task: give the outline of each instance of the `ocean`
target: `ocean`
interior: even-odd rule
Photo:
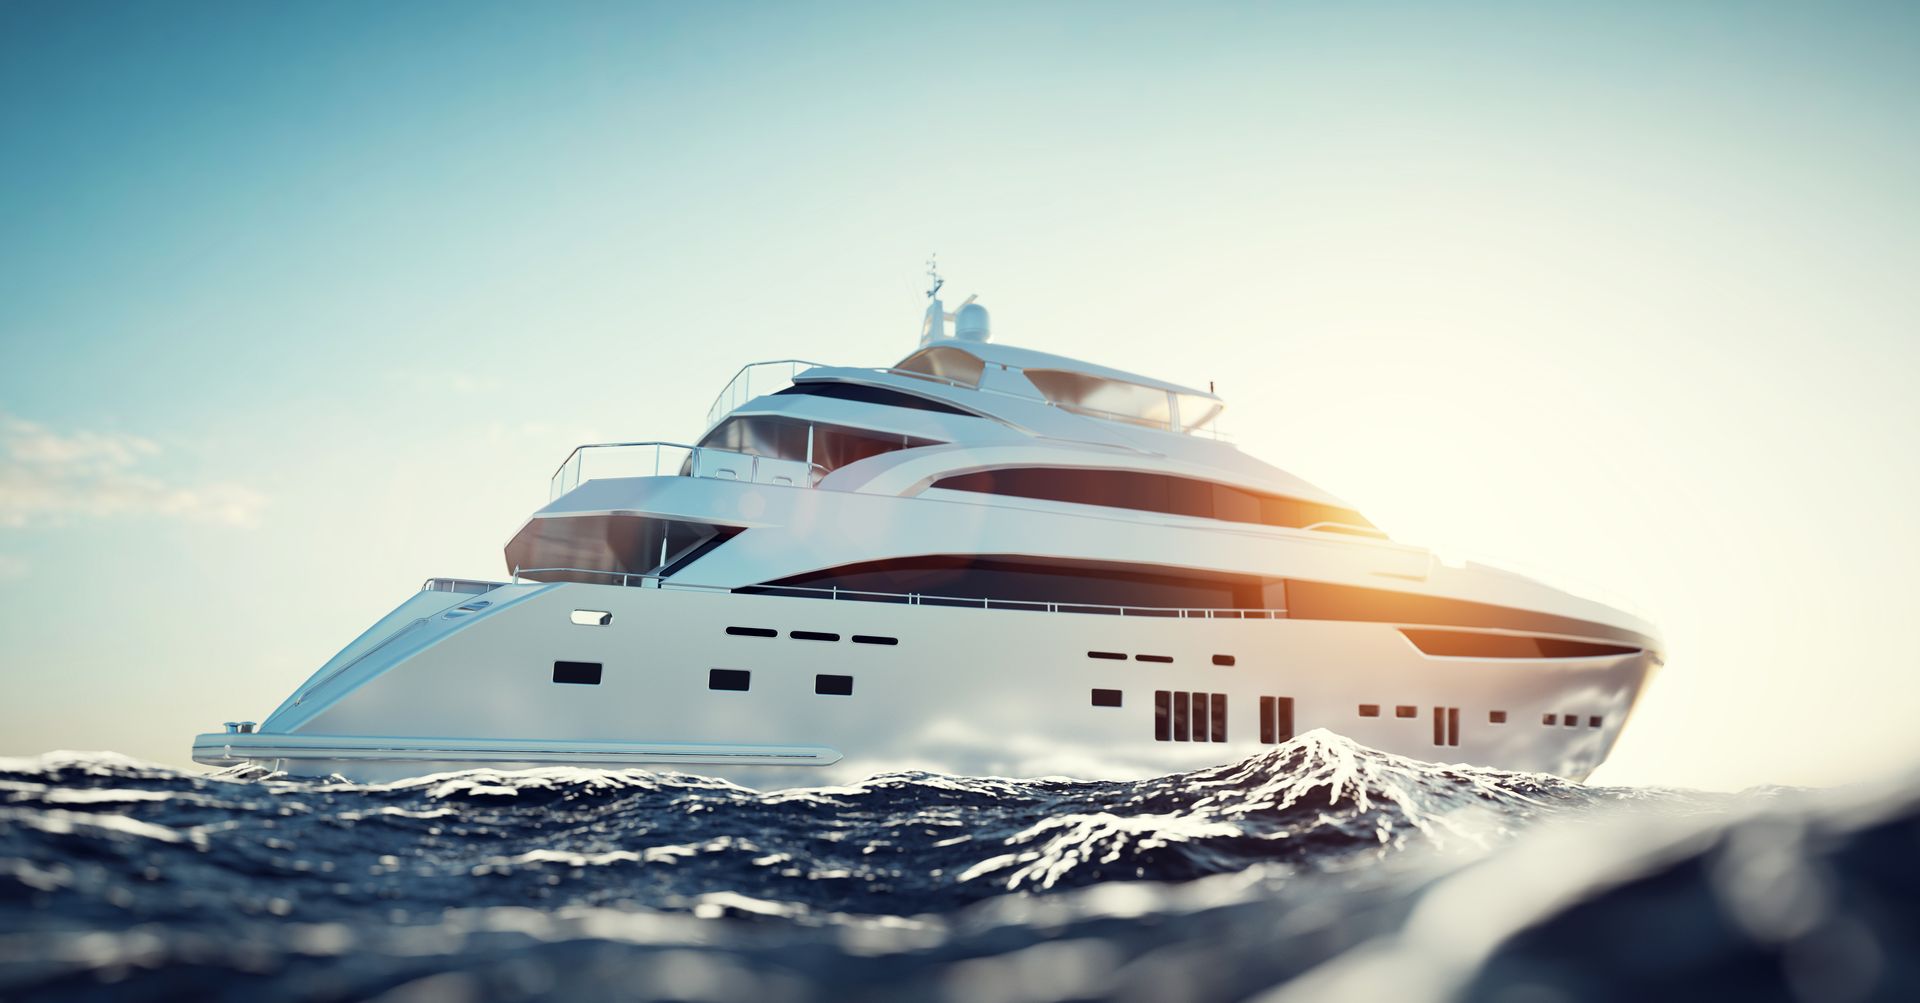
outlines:
[[[1587,786],[1552,777],[1412,761],[1316,731],[1250,760],[1143,781],[1008,780],[901,772],[843,787],[761,792],[690,774],[564,769],[459,772],[376,786],[191,773],[98,752],[0,760],[0,999],[10,1000],[757,1001],[1259,1001],[1920,1000],[1920,783],[1823,792],[1768,788],[1735,794]]]

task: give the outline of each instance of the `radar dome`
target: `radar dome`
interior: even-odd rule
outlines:
[[[976,342],[987,342],[990,338],[990,327],[988,310],[977,303],[969,303],[962,306],[955,314],[954,337],[958,339]]]

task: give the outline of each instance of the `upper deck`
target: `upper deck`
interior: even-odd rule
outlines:
[[[1064,357],[1010,346],[952,340],[920,349],[891,367],[844,367],[797,359],[775,360],[744,365],[713,400],[705,427],[710,430],[751,399],[778,392],[811,375],[868,373],[878,377],[927,381],[981,395],[972,409],[991,417],[1006,409],[993,398],[1044,406],[1077,415],[1157,431],[1216,439],[1224,438],[1217,425],[1225,403],[1215,394]]]

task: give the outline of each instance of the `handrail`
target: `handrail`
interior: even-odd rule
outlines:
[[[1163,423],[1140,416],[1052,400],[1043,396],[1033,397],[955,380],[933,374],[890,367],[834,366],[830,364],[798,359],[781,359],[750,363],[742,367],[715,398],[707,417],[706,429],[710,430],[721,422],[727,415],[752,398],[750,371],[757,368],[780,365],[848,369],[923,380],[953,387],[1046,406],[1073,413],[1178,434],[1228,441],[1232,438],[1217,428],[1218,417],[1223,407],[1216,409],[1207,424],[1197,429],[1181,427],[1171,416]],[[744,380],[747,392],[736,394],[735,387]],[[792,386],[796,372],[790,372],[785,385]]]
[[[809,480],[815,483],[829,471],[824,465],[807,461],[786,459],[708,446],[699,446],[667,441],[638,441],[583,444],[574,448],[550,478],[550,501],[579,485],[584,479],[584,452],[597,449],[654,448],[654,468],[652,476],[662,476],[662,449],[682,450],[687,455],[680,461],[694,471],[698,469],[700,455],[710,453],[745,457],[749,460],[747,480],[758,484],[762,460],[771,463],[804,463],[808,470]],[[570,466],[575,477],[570,484],[564,481]]]
[[[803,366],[810,368],[822,367],[827,364],[801,359],[781,359],[753,362],[742,366],[716,396],[709,410],[706,428],[711,429],[728,413],[753,396],[749,393],[743,393],[738,403],[723,408],[723,402],[732,398],[735,384],[744,382],[747,389],[751,387],[750,371],[756,368],[776,365]],[[798,371],[790,369],[787,384],[792,385],[792,375]]]
[[[519,584],[521,579],[538,574],[574,574],[603,576],[623,586],[709,592],[773,595],[796,592],[837,600],[884,599],[910,605],[932,605],[970,608],[1039,611],[1054,613],[1096,610],[1111,611],[1120,615],[1214,619],[1285,618],[1286,608],[1203,608],[1130,606],[1092,603],[964,597],[780,585],[757,585],[733,587],[673,581],[655,573],[637,573],[575,568],[517,568],[513,570],[512,583]]]

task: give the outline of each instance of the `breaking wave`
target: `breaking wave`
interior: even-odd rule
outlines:
[[[0,761],[0,998],[194,998],[259,992],[286,999],[1056,1000],[1301,999],[1613,998],[1632,992],[1662,998],[1744,985],[1749,998],[1920,998],[1912,941],[1920,886],[1920,811],[1908,789],[1841,795],[1767,790],[1736,796],[1576,785],[1555,777],[1417,762],[1316,731],[1260,756],[1215,768],[1134,782],[1018,780],[897,772],[850,786],[761,792],[690,774],[564,769],[459,772],[376,786],[181,772],[104,753]]]

